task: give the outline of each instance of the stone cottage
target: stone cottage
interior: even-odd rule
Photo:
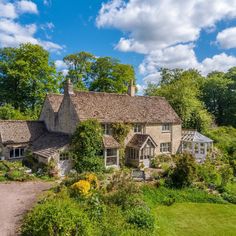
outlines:
[[[2,157],[8,159],[18,159],[24,157],[24,153],[27,148],[31,150],[37,159],[47,164],[53,157],[57,163],[62,175],[66,174],[72,167],[72,162],[65,156],[63,151],[67,149],[70,137],[74,132],[78,123],[91,118],[97,119],[103,127],[104,133],[103,139],[104,155],[104,160],[106,167],[119,167],[119,144],[112,135],[112,123],[124,122],[131,124],[133,128],[128,135],[125,141],[125,147],[126,163],[134,166],[138,166],[142,163],[145,167],[149,167],[151,159],[156,155],[163,154],[174,154],[181,150],[182,141],[182,135],[181,120],[164,97],[135,96],[135,86],[129,85],[128,94],[120,94],[97,92],[74,92],[69,79],[64,87],[64,94],[48,94],[45,99],[40,116],[39,121],[0,121],[0,140],[2,153]]]

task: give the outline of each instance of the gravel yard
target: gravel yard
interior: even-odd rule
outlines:
[[[20,182],[0,183],[0,236],[14,236],[18,235],[17,232],[19,227],[20,221],[26,211],[30,209],[37,200],[38,195],[39,195],[44,191],[51,187],[51,183],[41,182]]]

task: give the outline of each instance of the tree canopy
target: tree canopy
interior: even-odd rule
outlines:
[[[163,69],[161,73],[161,79],[160,83],[156,84],[149,84],[149,85],[145,92],[147,95],[154,96],[162,96],[166,98],[183,121],[183,128],[192,128],[202,130],[208,127],[212,123],[212,118],[204,106],[204,103],[200,100],[201,92],[201,87],[203,83],[204,79],[200,74],[200,73],[194,70],[189,70],[185,71],[181,70],[173,70]]]
[[[28,109],[34,110],[39,109],[39,107],[42,103],[46,93],[49,92],[58,92],[59,85],[59,81],[57,80],[56,71],[54,63],[49,60],[49,53],[40,46],[27,43],[21,45],[17,48],[13,48],[9,47],[0,49],[0,101],[2,105],[7,104],[12,105],[15,109],[19,109],[20,111],[24,111]]]
[[[80,52],[73,54],[69,55],[64,58],[64,62],[67,64],[69,69],[67,77],[71,78],[72,82],[74,85],[75,89],[82,90],[86,90],[102,92],[127,93],[127,88],[131,81],[135,81],[135,73],[133,67],[130,65],[123,64],[118,60],[111,57],[96,57],[90,53],[84,52]]]

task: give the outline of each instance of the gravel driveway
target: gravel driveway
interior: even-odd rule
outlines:
[[[38,196],[45,190],[49,189],[51,185],[50,183],[42,182],[12,182],[8,183],[0,183],[0,236],[14,236],[18,235],[17,230],[19,226],[19,223],[22,218],[24,213],[31,208],[36,201]]]

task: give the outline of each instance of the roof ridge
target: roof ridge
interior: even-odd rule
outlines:
[[[44,123],[44,121],[36,120],[1,120],[0,118],[0,122],[13,122],[11,123],[16,122],[22,123],[25,122],[31,122]]]
[[[79,95],[79,93],[90,94],[102,94],[109,95],[120,96],[124,96],[134,98],[142,98],[140,97],[149,98],[160,98],[166,100],[166,98],[162,96],[153,96],[143,95],[139,95],[131,96],[125,93],[126,94],[122,94],[111,92],[113,93],[105,92],[89,91],[75,91],[75,93],[69,96],[74,97],[77,95]]]

